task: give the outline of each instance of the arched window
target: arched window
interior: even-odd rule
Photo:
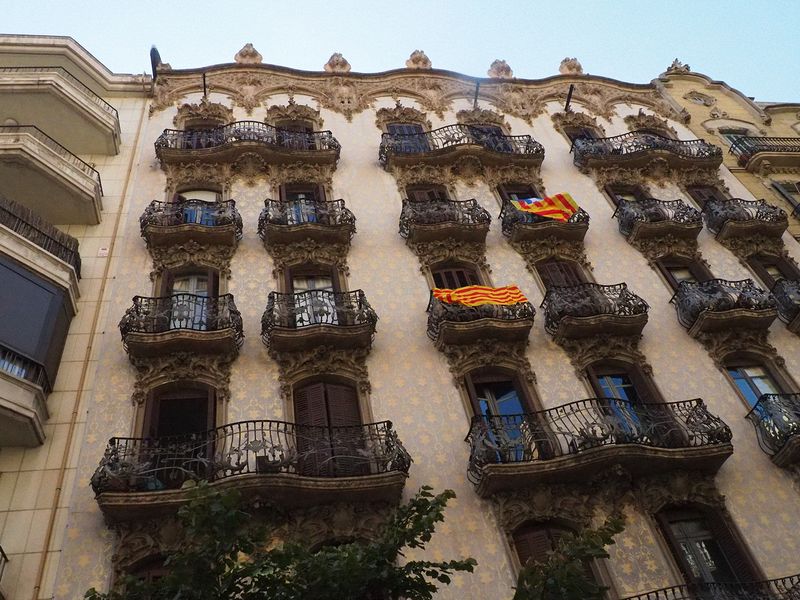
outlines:
[[[765,286],[767,289],[771,289],[778,281],[783,279],[794,280],[800,280],[800,271],[797,266],[790,261],[783,257],[773,255],[761,254],[756,254],[747,258],[748,264]]]
[[[219,274],[217,269],[197,267],[188,267],[178,270],[168,270],[161,279],[161,295],[165,297],[158,302],[163,302],[163,327],[168,330],[187,329],[198,331],[203,331],[213,327],[213,323],[217,313],[215,300],[219,295]]]
[[[573,286],[588,282],[582,266],[575,262],[557,257],[552,257],[536,263],[535,268],[546,290],[551,287],[566,286]]]
[[[578,139],[595,139],[601,137],[598,131],[592,127],[584,126],[563,126],[563,132],[573,144]]]
[[[783,379],[778,377],[776,372],[772,370],[760,360],[750,357],[744,356],[736,358],[732,358],[726,361],[726,371],[737,390],[750,407],[755,406],[762,394],[778,394],[787,391],[788,387]]]
[[[156,555],[147,558],[139,562],[132,568],[128,570],[129,574],[138,579],[146,583],[152,584],[167,575],[169,571],[164,564],[165,560],[164,556]]]
[[[527,522],[516,529],[512,534],[514,548],[521,567],[530,562],[546,562],[548,552],[555,549],[560,539],[566,535],[574,532],[570,529],[552,521],[545,522]],[[597,579],[592,568],[591,563],[587,561],[584,565],[584,569],[587,576],[597,583]]]
[[[453,262],[446,262],[431,266],[431,272],[435,288],[453,289],[473,285],[482,285],[483,281],[479,272],[475,267],[471,265]]]
[[[423,184],[410,185],[406,187],[406,193],[409,200],[419,202],[449,200],[450,198],[447,189],[444,185],[436,184]]]
[[[656,265],[673,290],[677,290],[681,282],[699,282],[713,279],[713,275],[705,265],[697,260],[684,257],[674,256],[666,256],[656,259]]]
[[[721,200],[723,201],[727,199],[725,195],[718,187],[709,185],[694,185],[690,186],[687,186],[686,190],[689,195],[702,210],[707,202],[713,200]]]
[[[286,291],[290,294],[294,294],[289,299],[292,304],[292,313],[294,320],[294,326],[299,327],[317,324],[325,324],[336,325],[340,323],[340,312],[341,304],[337,305],[337,293],[342,291],[340,278],[337,269],[329,265],[309,264],[305,265],[296,265],[286,270]]]
[[[619,205],[620,200],[633,201],[639,201],[648,197],[648,193],[639,185],[622,184],[618,183],[613,183],[605,186],[605,190],[609,198],[615,206]]]
[[[387,133],[394,137],[394,144],[398,152],[405,153],[413,153],[428,152],[430,148],[423,125],[418,123],[402,122],[394,122],[386,124]]]
[[[499,185],[497,189],[498,193],[503,201],[527,199],[540,197],[539,192],[535,187],[529,184],[510,182]]]
[[[143,437],[159,438],[188,435],[207,431],[215,427],[215,389],[198,382],[176,382],[159,387],[152,391],[147,400],[144,419]]]

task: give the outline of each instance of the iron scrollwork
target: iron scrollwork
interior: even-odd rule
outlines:
[[[636,222],[653,223],[665,221],[669,221],[680,224],[693,225],[702,225],[701,212],[679,200],[665,201],[651,198],[632,201],[621,199],[614,214],[617,218],[620,232],[626,236],[630,235]]]
[[[633,316],[648,313],[649,305],[642,298],[630,291],[625,283],[610,285],[602,285],[591,283],[584,283],[574,286],[557,286],[549,288],[541,305],[545,312],[545,330],[554,335],[557,331],[561,320],[566,317],[592,317],[600,315]]]
[[[688,329],[692,326],[703,312],[720,312],[738,309],[746,309],[754,311],[764,311],[776,309],[776,302],[774,297],[760,288],[750,279],[731,281],[720,279],[714,279],[706,281],[698,282],[682,281],[670,302],[674,304],[676,308],[679,322]]]

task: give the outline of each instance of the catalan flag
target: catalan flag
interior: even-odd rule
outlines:
[[[444,302],[454,304],[460,304],[468,306],[475,306],[487,304],[502,305],[510,305],[527,302],[527,299],[516,285],[495,288],[486,286],[472,285],[455,289],[434,288],[432,292],[434,297]]]
[[[578,211],[579,207],[568,193],[561,193],[542,199],[535,198],[511,200],[511,204],[520,211],[533,213],[540,216],[564,222],[568,221],[574,214]]]

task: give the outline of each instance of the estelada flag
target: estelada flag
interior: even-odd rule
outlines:
[[[514,285],[496,288],[485,286],[473,285],[454,289],[433,288],[432,293],[434,297],[444,302],[454,304],[460,304],[468,306],[475,306],[487,304],[502,305],[510,305],[527,302],[527,298],[523,294],[518,287]]]
[[[520,211],[533,213],[543,217],[565,222],[569,220],[579,209],[577,204],[568,193],[560,193],[555,195],[541,199],[536,198],[511,200],[511,204]]]

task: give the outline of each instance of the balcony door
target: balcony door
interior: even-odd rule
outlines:
[[[750,407],[754,407],[762,394],[777,394],[781,393],[781,386],[763,365],[752,363],[734,363],[727,366],[727,371],[737,389]]]
[[[211,314],[209,299],[212,284],[211,277],[208,273],[190,273],[176,276],[172,278],[170,291],[171,299],[170,329],[187,329],[199,331],[204,331],[208,329],[209,321]]]
[[[501,197],[504,201],[529,199],[539,197],[536,189],[529,185],[508,183],[510,184],[504,184],[498,187],[498,191]]]
[[[294,184],[281,186],[281,198],[285,204],[286,210],[285,216],[287,225],[294,225],[306,223],[319,223],[319,210],[321,203],[325,201],[324,188],[317,184]]]
[[[511,144],[500,127],[493,125],[469,125],[467,126],[471,136],[476,143],[491,151],[508,153],[513,152],[513,148]]]
[[[339,317],[335,297],[336,288],[333,273],[315,272],[300,272],[291,274],[292,303],[295,327],[302,327],[322,324],[335,325],[339,324]]]
[[[332,477],[353,476],[366,473],[368,465],[364,459],[365,440],[357,392],[354,387],[336,383],[318,382],[295,389],[293,396],[296,442],[298,454],[298,473],[305,476],[318,477]]]
[[[387,125],[387,132],[393,136],[393,145],[396,150],[401,153],[417,153],[428,152],[430,149],[423,126],[416,123],[391,123]]]
[[[189,224],[198,224],[206,226],[213,226],[218,224],[217,220],[217,216],[219,209],[218,203],[222,201],[222,196],[218,191],[209,189],[194,189],[190,190],[185,190],[175,194],[173,201],[177,204],[176,213],[178,223]]]
[[[481,285],[481,279],[477,271],[473,267],[449,264],[437,266],[432,269],[432,274],[435,287],[443,289],[454,289],[474,285]]]
[[[285,120],[276,123],[277,133],[277,144],[282,147],[292,150],[312,150],[316,149],[313,135],[314,129],[311,123],[301,120]]]
[[[583,268],[575,262],[556,258],[552,258],[536,263],[535,267],[546,289],[554,287],[576,286],[587,282]]]

